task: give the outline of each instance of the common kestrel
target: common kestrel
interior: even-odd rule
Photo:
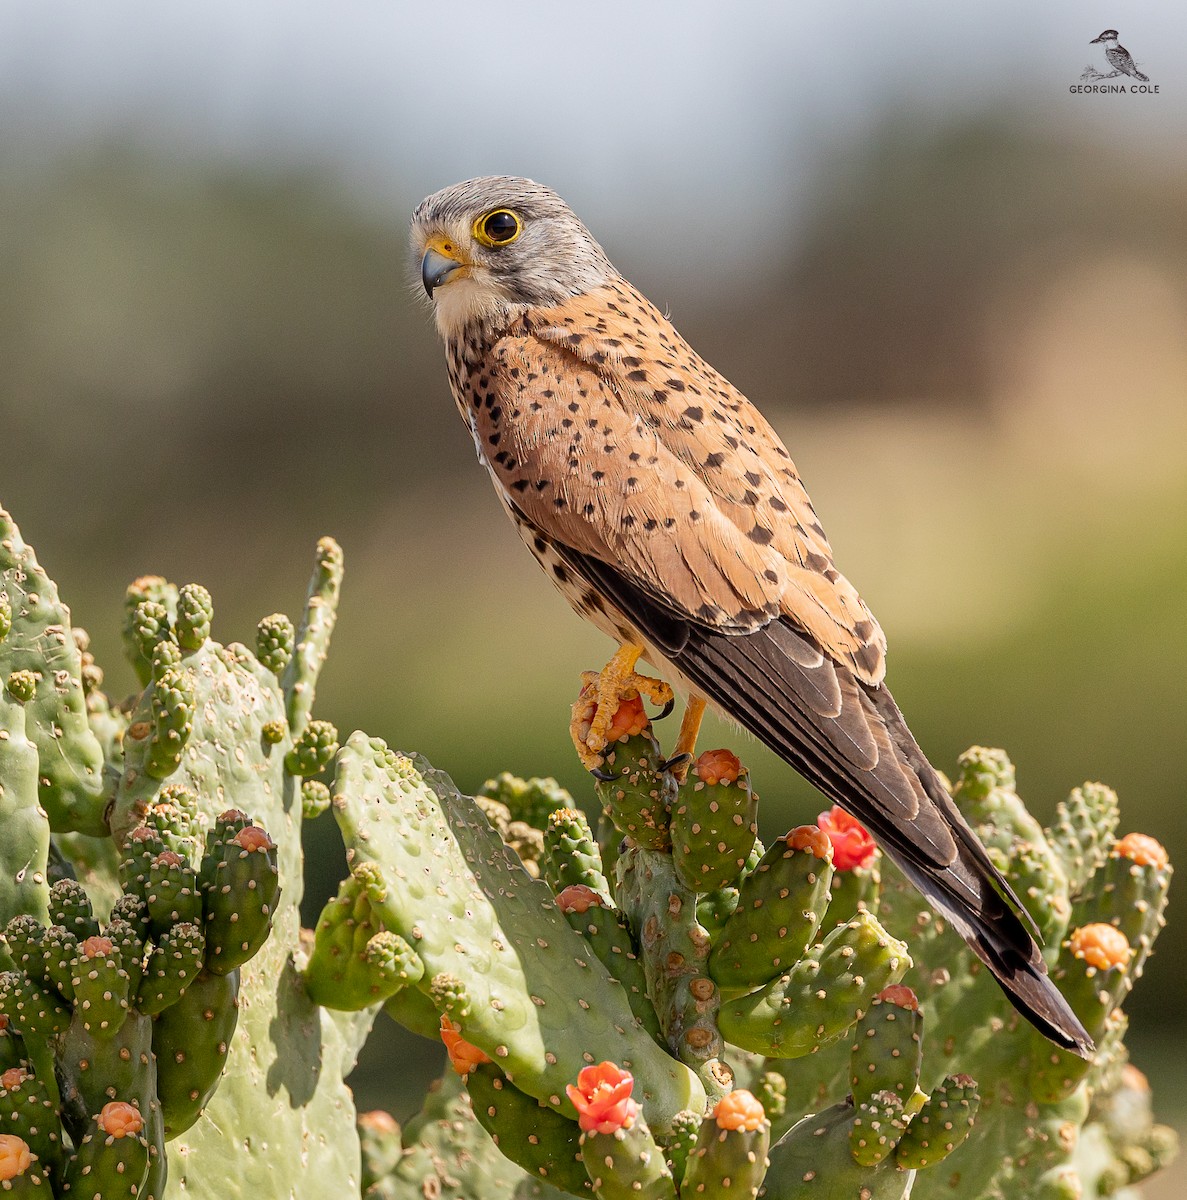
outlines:
[[[583,760],[595,768],[621,694],[635,688],[660,704],[672,698],[668,685],[633,672],[641,657],[669,676],[689,700],[677,749],[691,750],[706,701],[745,727],[823,792],[866,825],[889,856],[984,961],[1018,1009],[1051,1040],[1086,1056],[1093,1042],[1049,978],[1028,915],[962,816],[915,741],[884,682],[885,635],[851,584],[834,566],[832,551],[787,449],[759,411],[685,342],[662,314],[620,275],[583,224],[551,189],[522,178],[486,177],[459,183],[424,199],[412,218],[412,243],[446,348],[451,391],[498,495],[525,542],[574,609],[619,643],[619,650],[597,679],[597,715],[578,731]]]

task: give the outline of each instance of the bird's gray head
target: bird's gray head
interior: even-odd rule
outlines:
[[[561,198],[553,190],[525,178],[493,176],[468,180],[428,196],[412,214],[411,242],[424,288],[434,302],[437,327],[447,340],[477,321],[496,324],[509,322],[521,307],[554,304],[598,286],[617,276],[602,248]]]
[[[1112,40],[1117,40],[1119,36],[1118,31],[1111,29],[1107,29],[1101,33],[1098,37],[1092,40],[1091,44],[1095,44],[1105,42]]]

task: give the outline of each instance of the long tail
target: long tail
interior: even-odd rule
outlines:
[[[785,619],[777,619],[751,633],[733,635],[684,619],[641,590],[615,568],[554,542],[554,548],[569,565],[610,599],[701,694],[750,731],[827,796],[864,823],[888,855],[936,909],[942,913],[987,966],[1017,1009],[1050,1040],[1087,1058],[1093,1042],[1049,977],[1028,915],[952,801],[937,774],[916,743],[886,686],[867,686]]]

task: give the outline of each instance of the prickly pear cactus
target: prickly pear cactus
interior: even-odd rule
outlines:
[[[253,647],[214,642],[215,605],[205,588],[144,576],[127,589],[123,642],[143,690],[119,703],[106,695],[87,640],[6,512],[0,515],[0,1193],[50,1197],[307,1197],[315,1190],[379,1200],[556,1198],[919,1200],[1118,1194],[1174,1155],[1174,1135],[1154,1122],[1146,1080],[1126,1059],[1122,1006],[1162,926],[1171,866],[1154,838],[1117,835],[1117,797],[1099,784],[1076,789],[1046,830],[1025,811],[1004,754],[975,748],[962,757],[953,795],[1039,923],[1054,976],[1100,1048],[1091,1064],[1052,1047],[1017,1017],[979,964],[842,811],[759,842],[758,798],[746,767],[727,749],[668,764],[638,698],[624,703],[589,799],[595,821],[553,780],[497,775],[472,799],[420,757],[313,717],[317,677],[328,650],[342,581],[342,551],[323,539],[300,621],[275,613],[260,621]],[[374,1020],[391,1019],[444,1046],[449,1067],[404,1128],[382,1111],[357,1117],[345,1079]],[[301,824],[331,811],[347,847],[349,874],[311,932],[300,930]]]

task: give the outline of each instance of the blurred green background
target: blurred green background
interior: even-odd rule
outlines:
[[[839,558],[890,635],[890,682],[921,743],[944,769],[971,742],[1005,746],[1014,758],[1023,796],[1042,817],[1079,781],[1101,778],[1122,793],[1124,826],[1154,833],[1187,865],[1184,771],[1187,637],[1187,16],[1156,5],[1134,6],[1121,37],[1162,92],[1150,97],[1069,94],[1096,49],[1087,43],[1120,16],[1071,4],[1004,4],[980,18],[933,3],[864,5],[860,13],[795,15],[788,6],[634,5],[293,3],[74,6],[0,1],[0,494],[88,631],[115,695],[132,688],[117,637],[124,584],[146,570],[206,583],[216,596],[216,637],[245,640],[261,614],[298,608],[315,537],[332,532],[347,550],[345,602],[318,704],[320,715],[423,752],[469,789],[499,770],[554,775],[589,800],[565,730],[579,670],[602,664],[610,646],[568,612],[506,526],[454,411],[429,315],[408,281],[406,216],[424,193],[491,170],[529,174],[559,188],[617,261],[707,357],[765,410],[792,450]],[[1168,930],[1131,1003],[1133,1058],[1153,1079],[1160,1116],[1187,1129],[1187,909],[1174,888]],[[355,1075],[361,1103],[407,1112],[439,1056],[387,1026]],[[818,812],[819,797],[742,735],[713,727],[752,762],[768,837]],[[345,867],[332,829],[316,827],[309,916]],[[1187,1169],[1151,1183],[1149,1197],[1183,1196]]]

